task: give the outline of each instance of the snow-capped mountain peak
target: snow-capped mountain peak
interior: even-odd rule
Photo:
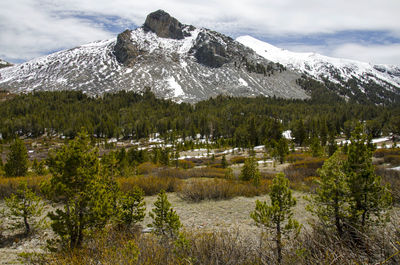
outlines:
[[[310,96],[295,81],[301,77],[298,73],[281,69],[279,65],[265,59],[253,51],[229,37],[214,31],[183,24],[162,10],[159,10],[148,15],[143,26],[133,30],[126,30],[113,39],[86,44],[69,50],[65,50],[0,70],[0,88],[18,93],[39,90],[81,90],[90,95],[100,95],[106,92],[112,92],[123,90],[144,91],[148,86],[158,97],[169,98],[179,102],[195,102],[221,94],[236,96],[255,96],[259,95],[306,99]]]
[[[373,65],[369,63],[361,62],[353,60],[329,57],[315,53],[304,53],[294,52],[276,47],[270,44],[249,36],[241,36],[235,40],[250,48],[263,57],[274,62],[280,63],[293,70],[295,70],[319,80],[327,79],[332,82],[346,85],[346,82],[352,79],[357,79],[361,90],[366,89],[366,84],[373,82],[397,94],[400,94],[400,67],[389,65]]]

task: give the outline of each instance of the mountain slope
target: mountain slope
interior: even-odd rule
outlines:
[[[361,93],[376,103],[380,103],[385,100],[399,100],[400,90],[400,67],[387,65],[372,65],[368,63],[345,59],[333,58],[314,53],[298,53],[279,48],[265,42],[256,39],[250,36],[241,36],[235,40],[250,48],[268,60],[280,63],[291,69],[299,72],[308,76],[324,82],[330,82],[341,85],[343,90],[339,93],[350,98],[353,96],[358,97]]]
[[[12,66],[12,64],[1,59],[0,60],[0,69],[3,68],[7,67]]]
[[[286,98],[308,98],[307,93],[295,82],[301,76],[293,71],[285,71],[281,65],[272,63],[245,46],[222,34],[206,29],[182,24],[165,12],[160,10],[150,14],[147,18],[144,26],[133,30],[126,30],[115,39],[95,42],[35,59],[25,63],[1,69],[0,87],[14,92],[24,92],[36,90],[81,90],[91,95],[100,95],[104,93],[122,90],[143,91],[147,86],[159,97],[170,98],[178,102],[196,102],[220,94],[239,96],[274,96]]]

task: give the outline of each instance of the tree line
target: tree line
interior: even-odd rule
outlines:
[[[296,143],[300,145],[309,144],[313,138],[318,138],[323,145],[331,138],[343,132],[349,137],[358,122],[362,121],[366,123],[366,130],[375,138],[383,132],[398,135],[400,131],[400,107],[348,102],[316,87],[311,94],[311,100],[293,100],[261,97],[251,98],[220,96],[193,104],[182,103],[178,104],[171,101],[157,98],[149,89],[142,94],[131,92],[121,92],[110,94],[105,94],[101,97],[90,97],[78,91],[37,92],[15,96],[0,105],[0,132],[3,139],[12,139],[16,136],[38,137],[44,134],[63,135],[72,139],[84,126],[90,135],[102,138],[111,138],[138,139],[147,138],[153,133],[158,133],[165,139],[173,140],[179,137],[195,139],[197,135],[214,141],[223,138],[232,146],[244,147],[260,145],[272,140],[279,141],[283,130],[291,129]]]

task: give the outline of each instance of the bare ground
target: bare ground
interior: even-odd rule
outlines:
[[[249,198],[243,197],[237,197],[229,200],[213,201],[204,201],[197,203],[189,203],[178,197],[176,193],[167,193],[168,199],[178,214],[185,229],[190,230],[194,229],[196,230],[201,229],[207,231],[219,230],[240,232],[240,236],[256,239],[259,235],[259,230],[250,217],[250,212],[254,210],[256,200],[266,200],[268,196],[261,196]],[[0,264],[22,264],[18,257],[22,253],[29,253],[36,252],[43,253],[46,245],[46,240],[53,236],[51,229],[47,227],[28,237],[10,233],[3,233],[5,237],[1,238],[0,249]],[[298,201],[295,211],[295,216],[301,223],[305,224],[310,217],[309,213],[305,211],[305,200],[301,197],[305,194],[296,192],[294,194]],[[149,196],[145,198],[147,209],[147,213],[153,208],[153,204],[156,200],[158,196]],[[152,221],[148,214],[143,223],[144,227]],[[4,203],[2,200],[0,207],[4,208]]]

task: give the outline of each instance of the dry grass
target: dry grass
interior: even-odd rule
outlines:
[[[232,157],[230,160],[231,163],[234,164],[244,163],[244,162],[246,158],[247,157],[241,156],[234,156],[236,157]]]
[[[399,166],[400,164],[400,155],[388,155],[384,156],[384,163],[387,163],[393,166]]]
[[[238,196],[252,197],[257,196],[264,194],[268,192],[271,181],[269,180],[262,180],[259,187],[255,187],[252,183],[246,182],[237,181],[221,179],[190,179],[182,184],[178,193],[181,198],[188,201],[197,202],[204,200],[220,200],[229,199]]]
[[[33,177],[18,177],[6,178],[4,177],[0,178],[0,199],[7,197],[16,192],[18,187],[19,183],[23,181],[27,181],[28,185],[28,187],[38,194],[40,194],[40,183],[45,180],[49,179],[49,176],[37,176]]]
[[[257,238],[249,238],[236,229],[217,231],[192,230],[183,233],[185,239],[176,241],[161,239],[151,234],[142,234],[137,231],[124,231],[110,229],[97,235],[86,242],[83,248],[70,252],[62,252],[54,254],[46,259],[46,264],[181,264],[277,264],[275,248],[275,243],[272,239],[273,234],[262,234]],[[355,243],[349,239],[337,237],[335,233],[321,226],[317,225],[304,229],[297,238],[292,237],[284,240],[283,257],[282,264],[399,264],[400,258],[398,254],[400,231],[397,225],[399,218],[395,216],[393,221],[385,227],[379,227],[361,235],[361,243]]]
[[[132,190],[134,186],[140,187],[144,192],[146,196],[158,194],[162,190],[169,192],[173,192],[177,190],[177,189],[180,184],[181,180],[171,177],[146,176],[134,176],[136,177],[122,178],[118,178],[117,181],[119,183],[121,191],[126,192]]]
[[[311,192],[315,190],[317,186],[315,182],[319,177],[317,171],[320,167],[321,168],[325,160],[324,158],[310,158],[303,160],[299,160],[291,164],[283,170],[285,174],[290,181],[291,188],[295,189],[300,191]]]
[[[382,180],[384,184],[389,184],[391,189],[392,196],[394,204],[399,205],[400,203],[400,171],[395,170],[387,169],[383,166],[380,166],[376,168],[376,173],[377,175],[382,176]]]
[[[377,158],[381,158],[390,155],[400,155],[400,150],[399,148],[393,149],[381,148],[383,149],[378,149],[374,152],[373,156]]]
[[[225,232],[214,232],[210,233],[198,232],[197,231],[184,233],[185,239],[183,244],[179,244],[171,240],[162,240],[154,235],[149,234],[145,234],[109,229],[108,231],[101,233],[87,242],[83,248],[72,251],[66,251],[54,254],[46,259],[42,259],[40,263],[63,265],[69,264],[73,265],[90,264],[145,264],[149,265],[196,264],[257,264],[254,250],[248,249],[249,243],[242,240],[234,234]]]

